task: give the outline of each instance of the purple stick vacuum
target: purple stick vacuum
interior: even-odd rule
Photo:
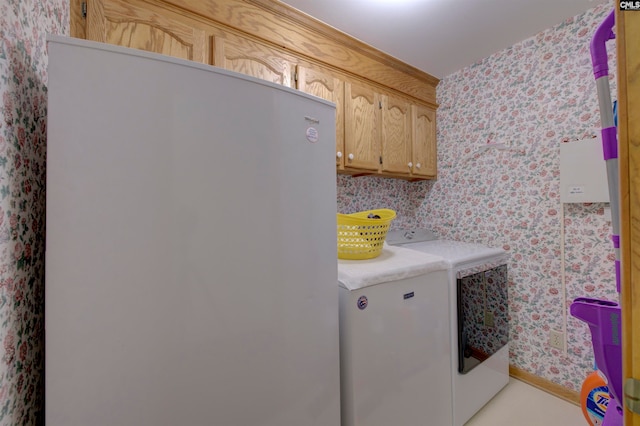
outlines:
[[[596,364],[607,379],[610,396],[610,400],[601,426],[622,426],[623,422],[621,329],[621,308],[617,302],[588,298],[576,298],[570,306],[571,315],[585,322],[589,325]],[[620,256],[618,160],[617,136],[609,87],[606,42],[616,37],[613,32],[614,20],[614,11],[612,11],[597,29],[591,42],[590,50],[598,94],[601,120],[601,129],[604,159],[606,164],[612,219],[613,241],[615,256],[616,285],[618,293],[620,292]]]

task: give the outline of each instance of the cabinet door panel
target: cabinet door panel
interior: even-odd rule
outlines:
[[[387,95],[382,95],[382,170],[387,172],[402,173],[410,173],[411,151],[411,109],[408,100],[398,97]]]
[[[350,167],[371,170],[379,170],[380,160],[380,95],[373,88],[350,82],[345,82],[345,167]]]
[[[214,65],[230,70],[286,86],[291,88],[291,73],[293,61],[282,53],[265,45],[230,35],[227,38],[215,37],[214,44]]]
[[[344,115],[343,111],[344,95],[344,82],[339,78],[334,76],[329,72],[308,67],[297,66],[297,88],[302,91],[332,102],[336,104],[336,165],[341,168],[343,167],[344,155]]]
[[[135,2],[112,0],[88,0],[87,5],[87,39],[117,45],[134,48],[189,60],[206,63],[205,50],[206,39],[204,30],[192,26],[186,18],[164,11],[160,14],[151,9],[149,5],[137,6]]]
[[[412,160],[414,164],[412,171],[415,176],[436,178],[437,172],[437,157],[436,134],[436,114],[435,110],[419,105],[412,105],[413,131],[413,153]]]
[[[228,16],[186,6],[189,1],[123,0],[70,0],[71,35],[97,41],[139,49],[203,63],[211,64],[289,87],[297,87],[293,77],[296,65],[300,63],[297,86],[301,90],[336,103],[336,165],[340,172],[351,174],[372,174],[413,179],[427,179],[437,177],[435,109],[430,103],[419,104],[401,88],[399,92],[379,86],[385,82],[373,77],[376,82],[369,84],[367,80],[347,70],[323,65],[326,56],[314,56],[309,60],[295,56],[296,49],[287,50],[284,44],[265,37],[257,28],[233,25],[225,20],[235,15],[234,8],[243,4],[245,0],[231,0],[223,4]],[[285,28],[276,16],[275,28]],[[82,4],[86,4],[86,19],[83,15]]]

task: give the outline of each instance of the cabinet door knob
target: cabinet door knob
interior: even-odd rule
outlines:
[[[409,168],[412,168],[413,167],[413,163],[411,162],[409,162],[408,165]]]
[[[342,158],[343,155],[342,152],[338,151],[336,154],[337,158]]]
[[[348,156],[349,161],[350,160],[353,160],[354,158],[354,156],[351,152]]]
[[[417,169],[420,169],[421,168],[421,164],[419,163],[417,163],[416,166]]]

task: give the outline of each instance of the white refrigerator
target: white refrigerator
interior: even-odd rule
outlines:
[[[336,250],[335,105],[294,90],[213,67],[130,49],[51,35],[49,39],[45,321],[46,325],[46,421],[48,426],[166,426],[338,426],[340,422],[337,259]]]

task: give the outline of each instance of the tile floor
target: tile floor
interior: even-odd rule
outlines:
[[[580,407],[540,390],[514,378],[510,378],[508,385],[500,392],[484,407],[473,417],[464,426],[543,426],[551,425],[574,426],[587,426],[588,424],[583,415]]]

